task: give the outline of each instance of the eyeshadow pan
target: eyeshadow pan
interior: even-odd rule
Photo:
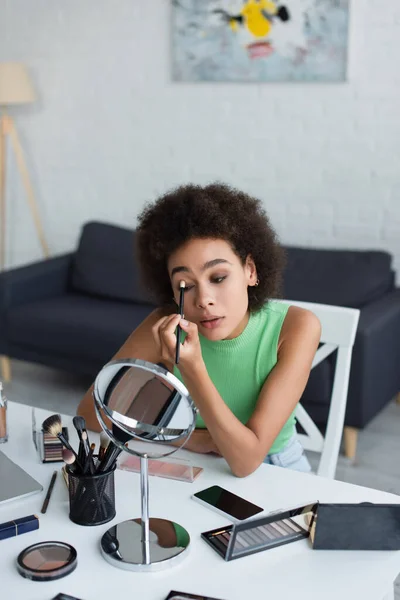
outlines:
[[[257,527],[257,529],[253,531],[261,538],[264,544],[270,541],[271,537],[260,528],[262,527]]]
[[[267,525],[263,525],[259,526],[259,528],[270,540],[275,539],[275,537],[269,530]]]
[[[246,548],[250,546],[252,544],[245,538],[244,533],[246,532],[242,532],[237,534],[235,539],[240,543]]]
[[[252,546],[257,545],[263,542],[263,540],[260,540],[253,531],[254,530],[248,530],[244,532],[249,540]]]
[[[242,550],[246,548],[247,546],[248,545],[244,545],[241,540],[238,540],[236,536],[235,540],[235,544],[234,551]]]
[[[272,537],[275,539],[279,537],[280,537],[280,535],[278,531],[273,527],[271,523],[267,524],[265,526],[269,531]]]
[[[287,523],[288,522],[283,520],[279,522],[281,526],[289,535],[294,535],[292,534],[297,533],[297,530],[296,530]]]
[[[224,537],[224,533],[222,533],[214,536],[213,535],[213,539],[221,543],[226,547],[227,547],[229,542],[229,537],[228,540]]]
[[[272,522],[274,523],[270,523],[270,525],[273,529],[274,528],[278,535],[278,537],[282,537],[282,535],[286,535],[286,532],[279,526],[277,522]]]

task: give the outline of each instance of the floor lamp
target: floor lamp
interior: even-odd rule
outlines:
[[[8,141],[9,140],[15,155],[17,165],[26,193],[28,202],[33,218],[35,226],[45,257],[50,256],[40,219],[21,144],[12,118],[7,112],[8,106],[32,103],[35,99],[35,94],[28,74],[23,64],[11,62],[0,63],[0,271],[4,270],[6,261],[6,164]],[[9,381],[11,377],[9,357],[1,356],[1,363],[2,373],[4,381]]]

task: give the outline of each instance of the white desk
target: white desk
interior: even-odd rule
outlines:
[[[389,591],[400,569],[400,552],[359,552],[313,551],[307,539],[226,563],[200,537],[201,532],[227,524],[226,520],[190,499],[191,494],[212,484],[217,483],[261,505],[268,511],[316,500],[327,502],[399,502],[399,496],[263,464],[253,475],[240,480],[231,475],[223,459],[182,452],[195,464],[206,469],[193,484],[150,477],[150,516],[169,518],[183,525],[191,534],[191,549],[187,557],[176,567],[156,573],[135,573],[114,568],[103,559],[99,550],[99,538],[110,526],[126,519],[140,516],[139,475],[118,470],[116,476],[117,517],[106,525],[89,528],[76,525],[69,521],[67,491],[63,479],[59,475],[46,515],[41,515],[40,510],[45,493],[0,505],[0,522],[36,513],[41,516],[39,530],[0,542],[0,600],[49,600],[60,591],[85,600],[112,600],[117,599],[163,600],[171,589],[213,596],[225,600],[283,599],[332,600],[381,600]],[[54,582],[30,582],[16,572],[15,560],[20,551],[29,545],[46,540],[56,540],[70,542],[78,551],[78,567],[73,574]],[[42,483],[46,491],[53,470],[61,464],[40,464],[34,451],[31,433],[31,408],[10,403],[9,410],[10,439],[0,449]],[[75,441],[75,432],[70,417],[64,417],[63,424],[68,424],[71,440]],[[39,424],[50,413],[36,411]],[[97,442],[98,436],[91,434],[90,439]]]

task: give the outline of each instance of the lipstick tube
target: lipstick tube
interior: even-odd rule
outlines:
[[[39,518],[35,515],[31,515],[21,518],[0,524],[0,540],[6,539],[12,537],[33,531],[39,528]]]

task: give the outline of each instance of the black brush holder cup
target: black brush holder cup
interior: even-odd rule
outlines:
[[[69,501],[70,509],[69,516],[70,520],[77,524],[85,526],[92,526],[104,524],[112,520],[116,516],[115,503],[115,486],[114,475],[116,466],[112,470],[102,473],[90,475],[77,474],[67,468],[69,483]]]

